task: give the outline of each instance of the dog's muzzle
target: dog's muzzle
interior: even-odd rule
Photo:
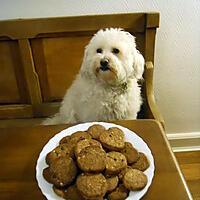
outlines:
[[[105,71],[109,70],[110,68],[109,67],[109,63],[108,59],[102,59],[100,62],[100,70]]]

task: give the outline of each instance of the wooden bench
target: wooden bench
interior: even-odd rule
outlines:
[[[119,27],[124,29],[136,36],[137,47],[143,55],[146,61],[144,77],[144,83],[142,89],[144,103],[138,118],[156,119],[164,125],[164,121],[156,105],[153,90],[153,73],[154,53],[156,30],[159,26],[159,13],[131,13],[129,14],[120,14],[70,17],[49,18],[35,19],[23,19],[0,21],[0,115],[0,119],[35,118],[46,117],[55,113],[58,109],[61,100],[66,90],[70,85],[78,72],[81,64],[85,46],[95,32],[102,28],[111,27]]]

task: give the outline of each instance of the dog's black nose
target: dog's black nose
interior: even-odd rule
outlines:
[[[109,61],[106,59],[102,59],[100,62],[101,65],[100,69],[104,71],[108,70],[109,69],[108,65]]]
[[[101,66],[106,67],[108,64],[108,60],[106,59],[102,59],[100,62]]]

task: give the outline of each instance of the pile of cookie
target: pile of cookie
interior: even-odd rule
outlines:
[[[149,166],[149,162],[145,154],[136,150],[131,143],[125,141],[124,134],[122,130],[116,127],[112,127],[106,130],[102,125],[96,124],[90,126],[87,131],[79,131],[72,134],[61,139],[57,147],[47,154],[46,161],[48,167],[43,170],[43,175],[46,180],[53,185],[53,189],[56,194],[64,199],[73,200],[102,200],[106,198],[110,200],[122,200],[127,198],[129,194],[129,191],[137,191],[143,189],[147,183],[147,176],[143,173]]]

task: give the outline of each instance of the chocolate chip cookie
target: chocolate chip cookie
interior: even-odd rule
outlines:
[[[128,189],[125,188],[124,185],[123,186],[122,184],[118,186],[114,191],[109,194],[108,195],[108,200],[124,200],[128,197],[128,193],[129,193]]]
[[[84,199],[81,195],[76,186],[77,185],[73,185],[69,186],[70,187],[64,189],[58,188],[57,189],[54,185],[53,188],[54,192],[59,196],[67,200],[84,200]]]
[[[101,133],[106,130],[104,126],[97,124],[93,124],[95,125],[90,126],[87,131],[92,137],[94,139],[98,139]]]
[[[74,152],[72,146],[69,145],[65,143],[64,143],[62,144],[61,144],[54,149],[50,152],[47,154],[46,159],[46,163],[49,165],[56,159],[60,157],[68,156],[73,157],[74,157]]]
[[[107,129],[109,130],[104,131],[100,134],[99,139],[103,146],[104,147],[111,151],[113,150],[114,151],[119,151],[123,149],[125,144],[124,138],[124,134],[122,130],[116,127],[112,127],[112,128]]]
[[[70,144],[71,143],[75,144],[79,141],[85,139],[91,139],[91,135],[88,133],[84,131],[78,131],[74,133],[70,136],[71,137],[67,136],[61,139],[59,143],[61,144],[64,143]]]
[[[79,168],[85,172],[100,172],[104,170],[106,165],[106,154],[104,150],[98,146],[89,146],[85,148],[78,154],[77,161]]]
[[[63,187],[67,186],[72,183],[75,178],[76,178],[77,172],[77,168],[75,163],[71,157],[58,157],[54,162],[53,161],[49,167],[49,171],[47,171],[49,176],[46,180],[53,184],[57,187]]]
[[[48,167],[44,169],[43,172],[43,176],[47,182],[52,183],[51,177],[49,169],[51,168]]]
[[[75,151],[74,149],[76,157],[77,157],[80,152],[85,148],[89,146],[97,146],[101,148],[102,148],[102,147],[101,143],[96,140],[92,139],[86,139],[79,141],[75,147]]]
[[[108,176],[106,177],[107,185],[107,192],[109,193],[113,191],[118,185],[119,180],[118,176]]]
[[[141,152],[139,152],[139,157],[137,161],[130,166],[134,169],[137,169],[141,171],[145,171],[150,165],[148,160],[145,154]]]
[[[77,188],[83,197],[87,199],[99,199],[103,198],[103,197],[106,193],[107,189],[107,185],[106,178],[101,174],[82,174],[79,176],[78,177],[76,182]]]
[[[118,152],[113,152],[115,151],[111,152],[110,152],[106,154],[106,173],[109,174],[117,174],[123,169],[127,167],[127,162],[126,157],[122,154]]]
[[[131,166],[127,166],[127,167],[120,171],[120,173],[118,175],[120,181],[122,181],[124,176],[128,169],[132,169]]]
[[[125,142],[125,145],[122,151],[120,152],[126,157],[128,164],[130,164],[136,162],[139,157],[139,153],[138,152],[133,146],[130,142]]]
[[[146,185],[147,183],[147,177],[143,172],[136,169],[128,169],[123,178],[123,183],[126,188],[132,191],[139,190],[143,189]]]

